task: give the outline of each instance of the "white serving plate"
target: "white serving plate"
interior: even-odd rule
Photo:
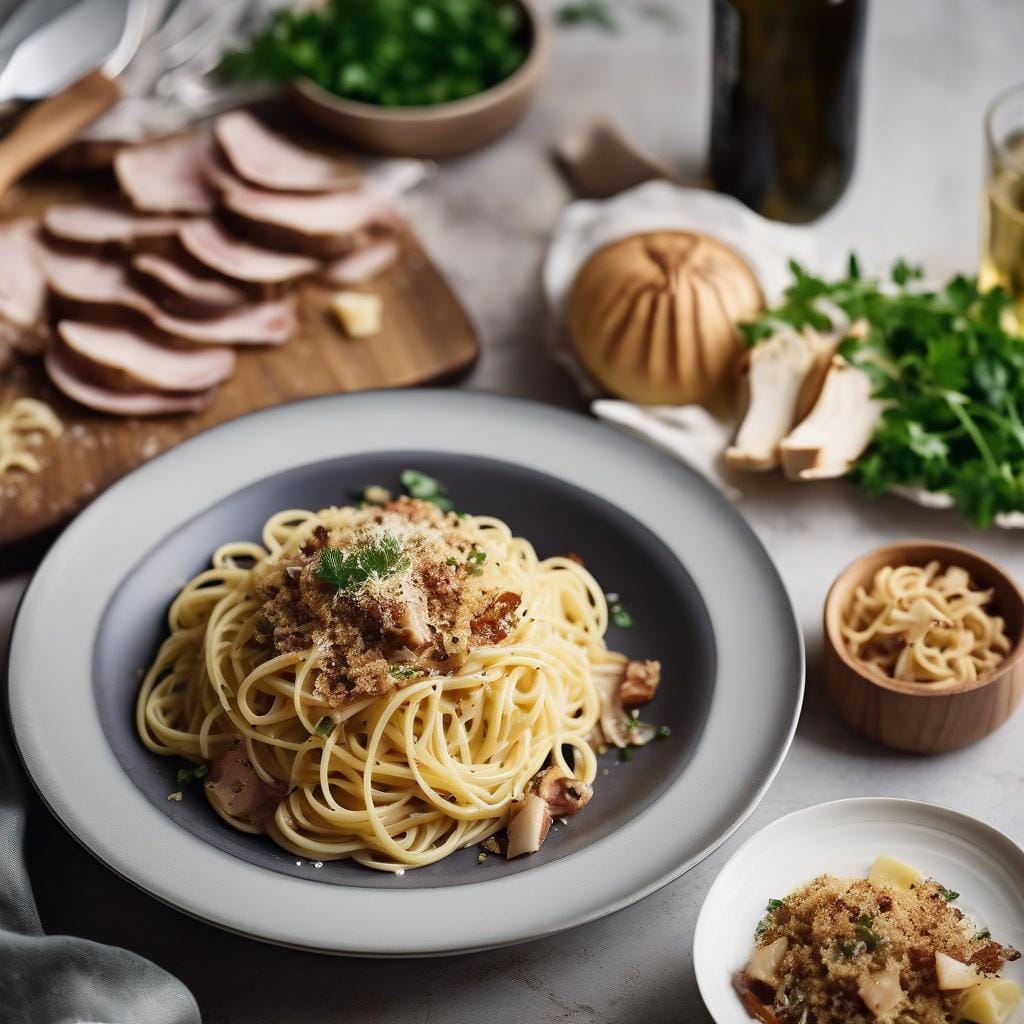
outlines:
[[[423,956],[478,950],[548,935],[618,910],[663,886],[709,854],[746,818],[762,797],[789,747],[803,695],[803,644],[787,595],[770,559],[737,512],[705,481],[647,445],[589,419],[542,405],[468,392],[419,390],[324,397],[266,410],[209,430],[132,472],[86,509],[54,544],[26,593],[11,642],[9,707],[17,745],[30,776],[47,805],[77,839],[111,869],[157,898],[211,924],[267,941],[324,952],[377,956]],[[716,640],[717,670],[705,728],[688,764],[650,807],[604,838],[564,858],[510,876],[446,886],[397,889],[325,884],[261,868],[203,842],[152,805],[113,758],[97,712],[91,681],[95,640],[106,604],[139,559],[198,512],[260,480],[302,465],[343,456],[409,450],[482,456],[532,468],[607,497],[658,536],[686,568],[702,595]],[[744,642],[734,642],[740,622]]]
[[[978,820],[951,809],[916,801],[882,798],[858,798],[825,803],[794,812],[768,825],[746,842],[725,865],[707,895],[696,925],[694,959],[698,986],[708,1010],[718,1024],[750,1024],[732,985],[733,974],[745,965],[753,945],[754,930],[770,898],[780,898],[824,872],[842,877],[865,877],[874,858],[884,852],[902,859],[961,895],[956,905],[1005,943],[1024,949],[1024,850],[1008,836]],[[1024,959],[1008,964],[1002,974],[1024,986]]]

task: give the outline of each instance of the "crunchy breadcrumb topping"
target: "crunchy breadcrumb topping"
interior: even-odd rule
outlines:
[[[823,875],[781,900],[773,900],[758,930],[757,949],[765,950],[784,937],[788,944],[776,971],[778,987],[744,973],[737,980],[749,1013],[763,1021],[777,1020],[781,1024],[865,1024],[881,1020],[919,1024],[948,1024],[955,1021],[963,992],[939,990],[935,964],[936,953],[943,953],[964,964],[975,965],[983,975],[997,975],[1006,961],[1020,957],[1015,949],[999,944],[950,901],[956,896],[934,881],[922,881],[911,888]],[[872,984],[887,977],[899,983],[895,1007],[879,1016],[866,1005],[864,996]]]
[[[500,566],[481,547],[477,534],[467,530],[458,516],[425,501],[401,497],[382,506],[360,509],[354,522],[338,528],[317,525],[297,556],[264,563],[253,572],[255,597],[261,602],[274,650],[279,653],[317,649],[320,672],[316,684],[317,693],[337,707],[365,697],[382,697],[425,673],[456,671],[474,647],[502,639],[516,625],[511,613],[519,606],[519,595],[500,592]],[[381,548],[383,544],[398,552],[384,573],[359,574],[353,584],[340,589],[325,579],[321,563],[323,549],[332,549],[338,559]]]

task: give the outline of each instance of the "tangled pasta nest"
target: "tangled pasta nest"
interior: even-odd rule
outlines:
[[[955,565],[942,570],[937,560],[923,566],[884,566],[876,572],[870,587],[858,586],[841,630],[852,656],[875,667],[894,679],[927,683],[937,687],[950,687],[974,681],[998,666],[1012,647],[1002,618],[989,612],[994,591],[976,589],[967,570]]]

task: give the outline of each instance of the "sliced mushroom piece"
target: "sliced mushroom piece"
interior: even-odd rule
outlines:
[[[619,688],[624,678],[627,662],[625,656],[609,652],[606,660],[591,665],[592,680],[600,699],[600,711],[599,724],[606,743],[622,749],[630,745],[625,709],[619,697]]]
[[[858,988],[858,994],[876,1019],[889,1018],[904,1000],[905,996],[900,984],[900,971],[898,963],[890,963],[885,970],[873,973],[863,979]]]
[[[228,750],[213,764],[205,784],[205,791],[210,802],[224,815],[254,826],[262,826],[273,813],[284,792],[284,787],[267,784],[259,775],[241,747],[235,746]]]
[[[809,415],[781,442],[780,449],[785,476],[793,480],[809,480],[833,478],[844,475],[866,449],[887,404],[872,397],[873,385],[868,373],[836,355],[832,360],[818,399]]]
[[[750,471],[764,471],[779,466],[779,444],[814,401],[836,343],[834,337],[825,337],[810,331],[800,333],[785,328],[750,352],[747,378],[748,406],[734,442],[725,452],[727,465]]]
[[[512,806],[508,828],[508,843],[506,857],[510,860],[522,855],[537,852],[546,838],[552,822],[552,816],[545,801],[536,793],[529,793],[523,799]]]
[[[545,803],[552,817],[567,817],[575,815],[588,804],[592,796],[592,787],[585,782],[565,776],[558,768],[552,766],[539,773],[533,780],[533,790]]]
[[[784,956],[788,949],[789,941],[787,937],[783,936],[764,946],[760,946],[754,949],[745,971],[747,978],[762,982],[776,989],[780,983],[779,970]]]
[[[636,660],[628,662],[623,679],[619,686],[618,695],[621,702],[625,707],[630,708],[650,702],[654,697],[660,682],[661,665],[659,661],[653,660],[640,661]]]

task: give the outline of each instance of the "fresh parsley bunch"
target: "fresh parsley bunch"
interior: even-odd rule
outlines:
[[[780,323],[829,331],[834,326],[832,313],[837,307],[852,321],[865,320],[869,328],[864,338],[849,336],[841,343],[839,353],[872,375],[876,396],[889,402],[871,444],[851,474],[874,496],[897,484],[949,494],[962,514],[980,528],[990,525],[997,513],[1024,510],[1024,340],[1016,334],[1012,302],[1002,289],[980,292],[975,279],[958,275],[936,292],[920,287],[921,270],[899,259],[885,282],[863,276],[856,258],[851,255],[846,278],[832,283],[810,274],[796,262],[790,264],[794,279],[782,305],[741,328],[748,345],[768,338]]]

